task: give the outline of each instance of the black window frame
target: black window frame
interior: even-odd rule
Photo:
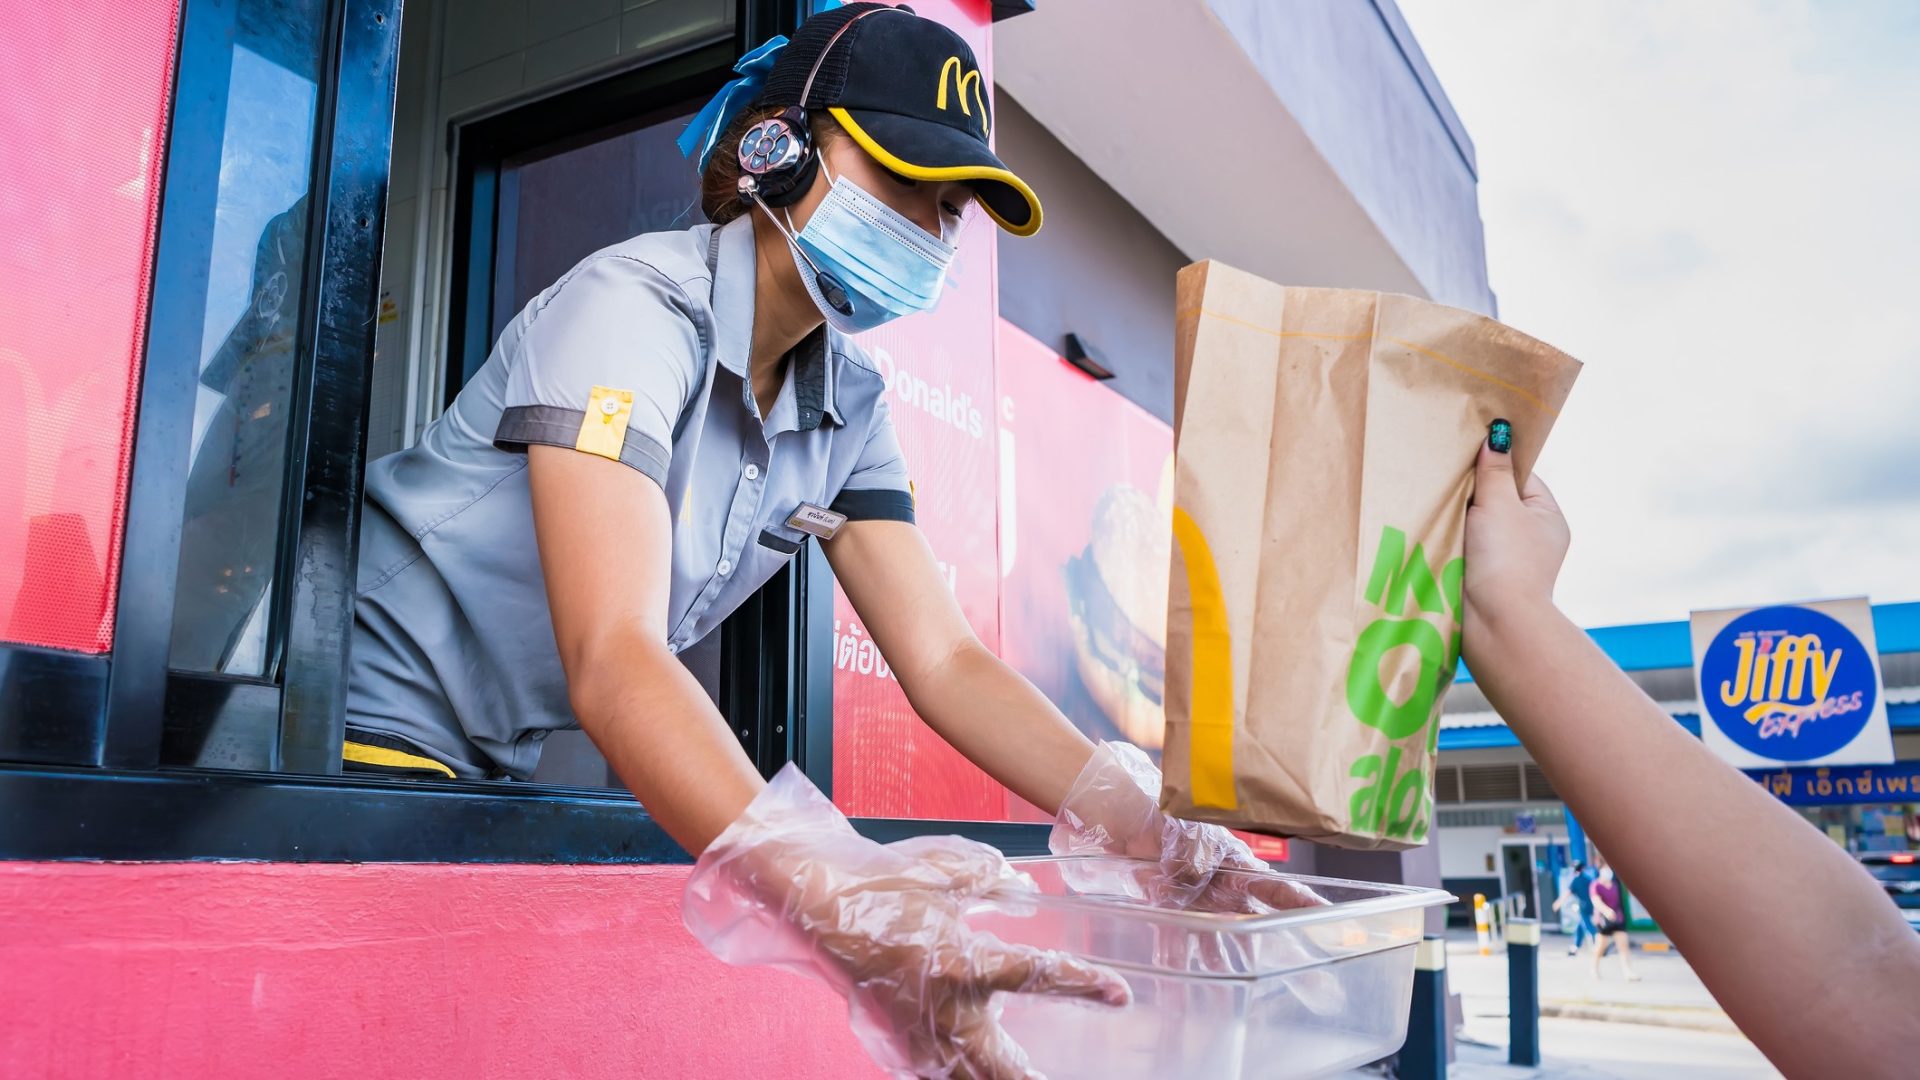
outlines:
[[[331,0],[326,9],[326,78],[319,91],[310,209],[309,272],[295,391],[275,613],[279,667],[261,679],[178,672],[168,665],[225,115],[232,13],[248,0],[187,0],[182,4],[111,650],[99,656],[0,643],[0,859],[248,859],[305,862],[677,863],[689,858],[625,791],[502,782],[399,781],[341,774],[345,688],[399,48],[400,0]],[[833,575],[812,542],[724,627],[722,706],[764,776],[793,761],[831,794]],[[724,81],[735,58],[774,33],[791,33],[807,0],[737,0],[735,34],[462,130],[461,177],[527,123],[565,117],[578,135],[632,118],[639,103],[710,92]],[[1045,853],[1044,824],[859,818],[855,827],[882,842],[932,832],[961,833],[1016,855]],[[452,332],[462,333],[468,271],[456,257]],[[475,209],[456,208],[457,231],[471,228]],[[471,345],[456,337],[450,368]]]

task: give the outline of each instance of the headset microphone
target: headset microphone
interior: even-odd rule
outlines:
[[[819,268],[795,238],[787,225],[774,215],[759,194],[757,181],[752,175],[744,175],[739,178],[738,189],[740,198],[757,206],[788,241],[792,248],[815,274],[815,283],[829,306],[845,317],[853,318],[854,306],[844,285],[831,274]]]
[[[739,198],[758,206],[815,274],[815,283],[827,304],[846,318],[854,317],[854,305],[844,284],[817,265],[796,240],[789,226],[771,211],[770,205],[784,208],[799,200],[811,186],[822,157],[813,143],[806,109],[815,79],[834,44],[861,20],[880,12],[903,10],[883,7],[863,11],[850,18],[831,35],[812,66],[800,94],[800,102],[750,128],[736,149],[742,173],[738,183]]]

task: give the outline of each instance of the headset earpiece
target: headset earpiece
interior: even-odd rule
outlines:
[[[787,107],[778,115],[755,124],[743,137],[736,151],[742,173],[736,186],[740,200],[757,206],[814,274],[814,282],[827,306],[851,319],[856,308],[848,289],[832,274],[820,268],[771,208],[789,206],[805,195],[820,167],[820,156],[812,141],[810,125],[804,104],[812,99],[811,88],[833,46],[856,22],[881,11],[906,10],[903,4],[901,9],[878,7],[855,14],[833,33],[812,66],[799,98],[801,105]]]
[[[786,206],[798,200],[810,186],[818,165],[818,156],[814,151],[808,119],[804,108],[790,107],[778,115],[754,125],[743,137],[737,151],[742,174],[741,193],[746,198],[757,196],[771,206]]]

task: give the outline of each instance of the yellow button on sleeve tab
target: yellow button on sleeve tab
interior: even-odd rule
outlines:
[[[633,404],[633,391],[593,386],[575,445],[576,450],[605,457],[616,461],[620,460]]]

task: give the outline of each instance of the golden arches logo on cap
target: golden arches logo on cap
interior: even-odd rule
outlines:
[[[968,90],[972,92],[974,101],[979,107],[979,114],[983,135],[989,134],[989,120],[979,69],[965,70],[960,56],[951,56],[943,63],[940,74],[935,105],[938,110],[944,111],[948,109],[949,72],[951,71],[954,96],[963,115],[973,115],[968,102]]]

